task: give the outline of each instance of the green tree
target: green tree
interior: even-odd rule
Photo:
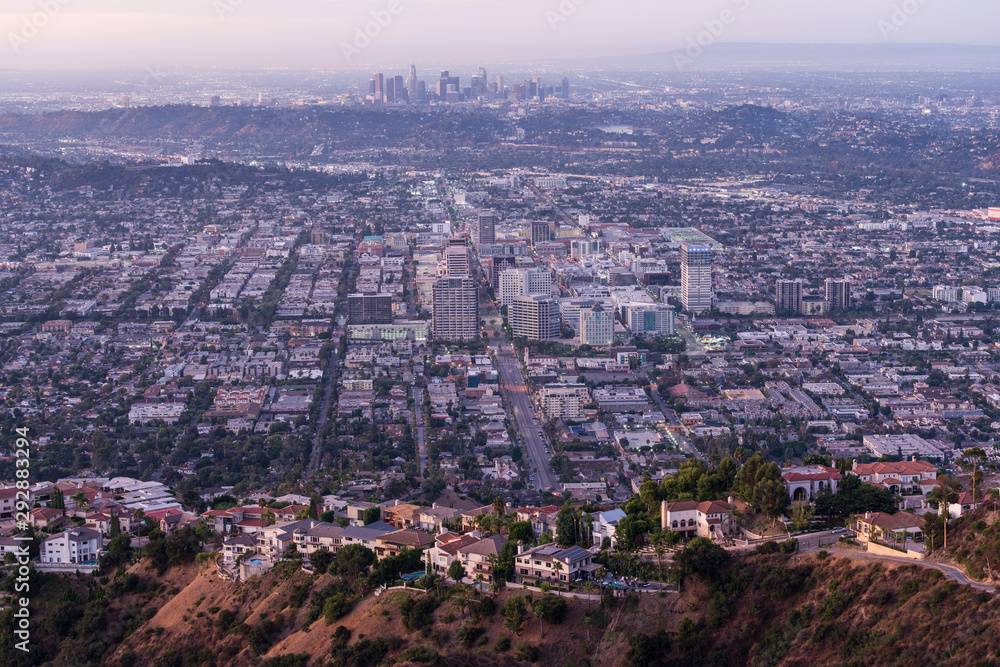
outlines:
[[[313,567],[315,573],[321,575],[327,572],[328,568],[335,558],[335,555],[331,552],[324,549],[310,554],[309,560]]]
[[[697,575],[706,579],[714,579],[722,575],[728,567],[731,559],[730,555],[725,549],[705,537],[697,537],[675,555],[674,562],[682,576],[691,575]]]
[[[460,582],[466,577],[466,572],[461,562],[456,560],[450,564],[448,571],[448,576],[456,582]]]
[[[528,616],[527,608],[524,597],[520,595],[514,595],[507,599],[502,606],[505,627],[513,633],[519,635],[522,627]]]
[[[379,521],[381,517],[381,512],[379,507],[372,507],[364,510],[362,514],[362,521],[365,526]]]

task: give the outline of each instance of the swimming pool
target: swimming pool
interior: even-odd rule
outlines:
[[[263,560],[260,558],[254,558],[249,560],[249,563],[254,566],[259,566],[263,564]]]

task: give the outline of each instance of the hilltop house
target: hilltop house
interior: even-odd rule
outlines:
[[[728,502],[718,501],[706,501],[699,503],[695,501],[681,501],[670,503],[663,501],[661,509],[661,529],[680,533],[684,537],[688,538],[699,537],[707,537],[714,540],[720,540],[731,531],[732,506]]]

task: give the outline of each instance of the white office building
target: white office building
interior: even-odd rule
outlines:
[[[594,308],[581,309],[579,318],[580,328],[578,337],[581,345],[589,345],[595,347],[610,347],[614,342],[614,321],[613,313],[598,306]]]
[[[713,293],[711,249],[706,246],[696,246],[684,244],[681,248],[681,280],[682,284],[681,301],[684,308],[687,312],[694,314],[703,314],[711,310]]]
[[[552,290],[552,277],[549,271],[542,269],[506,269],[499,276],[499,301],[501,306],[510,306],[517,297],[534,295],[551,296]]]

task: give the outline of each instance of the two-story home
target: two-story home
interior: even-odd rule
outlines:
[[[566,548],[550,543],[535,547],[529,550],[520,550],[515,560],[515,576],[517,583],[528,584],[547,582],[554,584],[564,584],[589,577],[596,566],[592,563],[593,554],[577,546]]]
[[[812,502],[820,495],[824,493],[837,493],[843,475],[835,468],[819,465],[810,465],[806,466],[793,466],[782,468],[782,481],[792,501]]]
[[[132,532],[134,517],[133,513],[120,507],[106,509],[88,514],[85,519],[85,526],[91,528],[95,529],[106,535],[110,535],[112,517],[117,516],[120,532]]]
[[[443,531],[445,523],[453,523],[460,512],[454,508],[440,507],[436,506],[429,508],[423,508],[416,514],[417,524],[420,529],[436,535]]]
[[[406,549],[424,549],[434,544],[435,540],[431,534],[417,530],[403,529],[380,535],[375,541],[375,552],[378,560],[397,555]]]
[[[517,515],[518,521],[528,521],[531,523],[533,536],[537,539],[545,532],[555,535],[555,528],[556,516],[563,507],[554,505],[549,505],[537,508],[522,508],[515,510]]]
[[[311,529],[321,522],[308,518],[295,521],[283,522],[261,528],[253,534],[256,539],[258,551],[275,562],[281,559],[291,548],[294,543],[295,531]]]
[[[670,503],[663,501],[661,508],[661,526],[663,530],[669,530],[679,533],[685,538],[705,537],[715,540],[721,539],[731,531],[732,506],[728,502],[720,501],[706,501],[699,503],[695,501],[681,501]]]
[[[398,504],[383,506],[381,512],[383,521],[399,529],[410,528],[419,523],[416,517],[419,512],[424,509],[420,506],[393,501]]]
[[[395,531],[394,527],[382,521],[378,521],[364,526],[349,526],[343,529],[341,536],[342,546],[346,546],[352,544],[360,544],[374,551],[376,550],[376,540],[384,535]]]
[[[45,564],[75,564],[96,563],[100,554],[102,543],[102,534],[98,531],[90,528],[80,527],[54,535],[42,541],[40,547],[39,562]]]
[[[223,560],[225,564],[231,568],[235,566],[237,560],[245,554],[255,552],[257,548],[256,540],[253,535],[247,534],[237,534],[226,539],[223,544]]]
[[[459,553],[460,549],[476,542],[480,539],[477,533],[458,534],[446,531],[436,536],[434,545],[428,548],[424,555],[424,559],[433,573],[444,576],[450,567],[452,562],[459,559]]]
[[[506,539],[499,535],[493,535],[481,539],[458,549],[458,556],[462,562],[468,578],[475,580],[481,575],[484,583],[492,585],[493,581],[493,569],[495,560],[506,543]]]
[[[921,493],[925,496],[938,485],[937,478],[937,467],[928,462],[914,459],[909,461],[891,462],[880,462],[865,464],[860,464],[855,461],[851,471],[864,482],[887,489],[897,494],[912,494]]]
[[[627,514],[621,509],[615,509],[610,511],[593,513],[592,532],[593,542],[594,546],[600,547],[605,539],[608,539],[612,548],[614,548],[616,544],[615,532],[618,524]]]
[[[309,528],[299,527],[294,532],[294,542],[299,552],[309,554],[324,550],[336,553],[342,544],[341,536],[345,529],[339,525],[321,522]]]

